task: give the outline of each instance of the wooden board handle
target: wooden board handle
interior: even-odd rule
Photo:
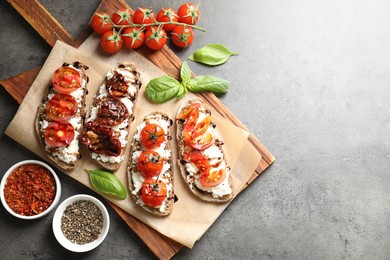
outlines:
[[[70,45],[73,45],[75,41],[71,35],[67,31],[37,0],[7,0],[26,20],[46,41],[49,45],[53,47],[56,41],[60,40]]]

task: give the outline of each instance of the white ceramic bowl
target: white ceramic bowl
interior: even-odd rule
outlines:
[[[62,246],[70,251],[77,252],[86,252],[91,250],[95,248],[101,244],[105,238],[107,234],[109,229],[110,223],[109,215],[106,208],[105,208],[104,204],[94,197],[88,195],[82,194],[78,194],[80,195],[75,195],[63,201],[58,207],[54,215],[52,225],[53,231],[55,236],[57,240]],[[103,217],[103,226],[99,237],[95,240],[89,243],[81,245],[72,242],[65,237],[61,229],[61,220],[63,213],[67,206],[79,200],[87,200],[93,202],[101,210]]]
[[[1,190],[0,196],[2,204],[9,213],[18,218],[28,220],[40,218],[47,215],[48,214],[55,208],[58,203],[60,199],[61,193],[61,184],[58,177],[53,169],[48,165],[40,161],[34,160],[26,160],[18,163],[17,163],[7,170],[2,179],[0,186],[0,192]],[[55,180],[56,186],[56,193],[53,202],[46,210],[39,214],[31,216],[24,216],[19,214],[15,212],[10,208],[6,202],[4,195],[4,188],[8,177],[14,170],[22,165],[26,165],[24,164],[37,164],[42,166],[49,170],[53,176]]]

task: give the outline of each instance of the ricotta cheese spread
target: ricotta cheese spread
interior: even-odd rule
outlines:
[[[214,172],[221,169],[225,169],[226,175],[223,181],[219,184],[215,186],[211,187],[206,187],[201,184],[200,179],[200,171],[193,163],[188,161],[184,165],[186,172],[187,172],[186,181],[192,189],[195,184],[195,187],[199,189],[209,193],[215,198],[223,197],[232,193],[232,190],[229,183],[230,169],[225,160],[223,152],[219,142],[218,141],[218,136],[214,127],[209,126],[206,133],[211,133],[216,141],[209,147],[203,150],[198,150],[208,161],[210,165],[210,172]],[[198,118],[195,126],[199,123],[211,113],[203,107],[199,107],[199,113]],[[180,152],[183,153],[184,145],[180,147]]]
[[[83,104],[82,100],[83,100],[87,82],[82,76],[81,86],[77,89],[71,92],[70,95],[76,99],[78,106],[78,108],[75,116],[67,120],[73,127],[75,131],[74,139],[67,146],[63,147],[52,147],[46,142],[45,149],[51,151],[53,156],[66,163],[71,163],[76,161],[79,157],[79,132],[82,127],[82,122],[81,111]],[[50,122],[42,118],[39,122],[42,132],[49,126]],[[43,106],[45,109],[47,104],[55,95],[54,91],[52,90],[48,93],[46,101]],[[72,65],[66,65],[79,72],[80,75],[82,75],[82,71],[74,66]]]
[[[172,171],[170,161],[172,160],[172,156],[171,151],[167,149],[169,140],[168,141],[167,135],[170,131],[171,122],[160,117],[156,117],[152,116],[146,116],[143,122],[138,125],[136,132],[133,138],[133,143],[140,143],[141,139],[140,134],[143,128],[148,124],[156,124],[161,126],[165,132],[165,136],[164,140],[159,147],[151,149],[156,152],[162,157],[164,162],[162,170],[159,175],[153,178],[160,180],[166,184],[167,193],[167,197],[172,196],[173,190],[172,175]],[[133,186],[132,194],[137,197],[136,203],[141,206],[145,203],[140,199],[139,195],[142,185],[145,180],[141,173],[137,169],[137,165],[138,159],[142,152],[141,150],[135,150],[137,151],[132,151],[131,160],[132,165],[131,170],[131,175]],[[164,212],[166,208],[166,204],[165,200],[158,209],[160,212]]]

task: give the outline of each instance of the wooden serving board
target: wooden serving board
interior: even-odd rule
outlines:
[[[36,0],[7,0],[46,41],[50,46],[54,46],[56,41],[60,40],[76,48],[84,42],[92,32],[90,22],[77,39],[74,39],[56,19]],[[112,207],[127,224],[144,242],[157,257],[161,259],[170,259],[184,246],[179,243],[161,234],[113,204],[109,203]],[[145,47],[142,47],[136,51],[150,60],[157,66],[169,75],[178,78],[182,61],[166,46],[159,51],[152,51]],[[40,66],[7,79],[0,80],[1,86],[20,104],[35,78],[40,70]],[[241,191],[247,187],[252,182],[273,163],[275,159],[271,153],[250,133],[249,139],[252,144],[261,155],[262,157],[257,168]],[[222,116],[228,119],[235,125],[247,131],[245,126],[224,106],[214,94],[209,93],[205,93],[200,95],[209,105],[214,107]],[[110,12],[122,8],[127,8],[133,13],[132,9],[122,0],[102,0],[96,11],[96,12],[103,11]]]

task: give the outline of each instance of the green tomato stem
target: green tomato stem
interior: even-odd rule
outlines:
[[[123,28],[134,27],[138,27],[155,26],[161,26],[171,24],[185,26],[190,27],[194,29],[199,30],[203,32],[206,32],[206,29],[203,28],[196,25],[192,25],[184,23],[169,21],[171,22],[156,22],[149,24],[135,24],[133,23],[129,25],[116,25],[111,22],[113,28],[118,28],[122,29]]]

